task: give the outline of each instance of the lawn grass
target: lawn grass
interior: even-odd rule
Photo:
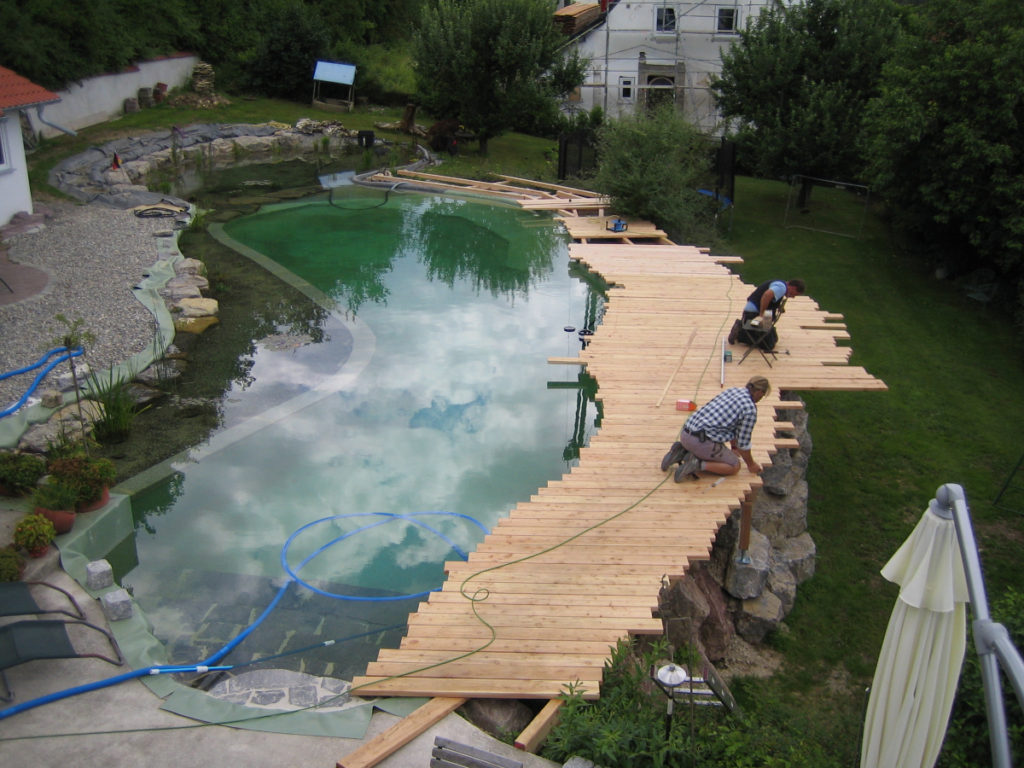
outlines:
[[[809,527],[819,550],[815,577],[800,587],[795,609],[770,642],[785,653],[784,669],[769,680],[740,682],[736,691],[743,705],[831,749],[839,765],[855,764],[865,696],[897,589],[879,576],[879,570],[913,528],[941,483],[962,483],[970,503],[990,599],[1011,586],[1024,587],[1018,563],[1024,536],[1024,508],[1012,513],[994,508],[992,501],[1022,453],[1024,355],[1006,317],[966,297],[950,282],[937,280],[916,258],[896,250],[881,218],[869,214],[860,239],[783,227],[788,188],[780,182],[739,178],[731,229],[715,249],[744,257],[736,269],[749,284],[772,278],[803,278],[809,294],[824,310],[843,314],[851,335],[852,361],[888,383],[889,392],[804,392],[814,446],[809,472]],[[329,113],[291,102],[236,99],[231,105],[210,110],[174,110],[165,105],[47,142],[30,157],[35,192],[43,188],[47,170],[61,158],[111,138],[197,122],[294,122],[297,118],[337,119],[351,129],[375,129],[375,123],[397,121],[401,110]],[[557,153],[553,140],[510,134],[491,140],[488,158],[478,156],[474,147],[446,161],[436,172],[479,179],[490,172],[552,180]],[[841,199],[815,191],[812,205],[835,205],[827,218],[843,231],[857,232],[863,207],[852,197],[845,212]],[[785,349],[785,316],[780,326],[780,349]]]
[[[738,270],[751,285],[773,277],[805,279],[809,294],[825,310],[844,314],[851,336],[852,360],[889,384],[887,393],[804,393],[814,445],[809,471],[809,526],[819,554],[814,578],[800,587],[795,609],[785,622],[788,632],[773,639],[786,656],[784,671],[769,681],[750,685],[747,696],[783,705],[776,711],[801,725],[814,740],[836,745],[837,757],[856,757],[864,696],[898,589],[881,578],[878,571],[907,536],[942,483],[960,483],[970,504],[990,600],[1010,586],[1023,587],[1018,562],[1024,535],[1024,508],[1017,514],[996,509],[992,502],[1023,451],[1024,404],[1020,396],[1024,372],[1020,343],[1004,317],[963,295],[952,282],[937,280],[919,261],[894,249],[880,218],[870,216],[861,240],[782,227],[787,187],[777,182],[739,178],[732,232],[723,247],[745,258]],[[785,349],[785,317],[780,325],[780,348]]]

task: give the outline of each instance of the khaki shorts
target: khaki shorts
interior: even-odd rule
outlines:
[[[696,435],[681,431],[678,441],[691,453],[702,460],[727,464],[731,466],[737,466],[741,463],[739,458],[726,444],[708,440],[701,441]]]

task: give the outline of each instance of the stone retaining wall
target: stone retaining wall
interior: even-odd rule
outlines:
[[[264,163],[319,154],[326,156],[332,151],[357,142],[357,132],[349,131],[336,122],[301,120],[294,126],[278,123],[223,125],[219,124],[200,124],[111,141],[64,160],[51,170],[48,183],[82,202],[102,202],[122,209],[169,200],[177,204],[188,204],[165,193],[150,190],[161,178],[174,179],[183,174],[221,169],[244,163]]]
[[[798,586],[813,576],[816,558],[815,544],[807,529],[808,488],[805,475],[812,448],[805,410],[787,411],[787,417],[794,425],[793,435],[800,444],[799,448],[780,451],[762,474],[764,485],[754,501],[748,562],[741,562],[738,545],[740,512],[734,513],[718,533],[710,560],[693,564],[687,577],[662,589],[659,608],[669,641],[677,647],[694,646],[713,662],[723,660],[735,635],[752,644],[759,643],[782,623],[794,606]],[[783,399],[800,399],[785,393]]]

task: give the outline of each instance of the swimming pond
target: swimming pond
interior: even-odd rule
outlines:
[[[575,329],[594,326],[601,312],[600,294],[569,265],[566,240],[548,216],[485,202],[345,187],[311,199],[270,206],[225,224],[218,236],[259,260],[267,259],[328,310],[277,326],[251,343],[241,375],[221,402],[221,425],[208,442],[175,466],[175,473],[133,499],[138,564],[122,577],[176,664],[205,658],[259,619],[269,604],[276,606],[227,660],[236,663],[286,652],[274,665],[346,678],[360,673],[379,647],[398,645],[407,613],[443,580],[443,562],[465,557],[501,516],[572,465],[576,450],[596,427],[597,412],[574,367],[550,365],[548,357],[574,356],[581,346]],[[348,640],[332,648],[302,651],[328,639]]]

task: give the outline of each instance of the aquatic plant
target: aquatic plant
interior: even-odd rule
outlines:
[[[97,375],[90,375],[89,398],[101,405],[101,412],[95,419],[93,425],[93,434],[100,443],[114,443],[123,441],[129,435],[136,413],[136,404],[131,392],[129,380],[116,377],[111,370],[104,379]]]

